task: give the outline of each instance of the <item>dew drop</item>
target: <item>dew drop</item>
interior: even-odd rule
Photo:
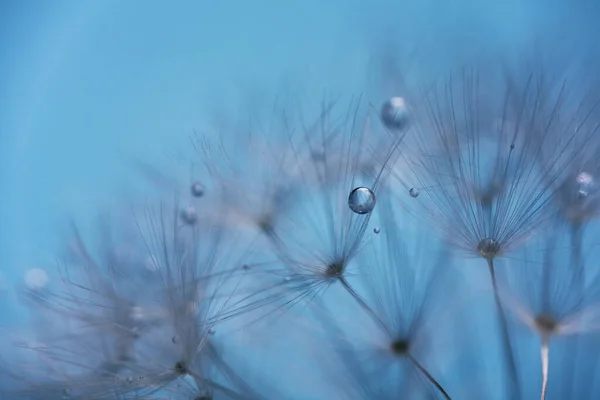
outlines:
[[[376,201],[375,194],[369,188],[363,187],[357,187],[351,191],[348,200],[348,205],[352,211],[358,214],[366,214],[370,213],[373,209],[375,205]]]
[[[417,188],[412,187],[409,191],[410,196],[414,198],[418,197],[420,193],[420,190]]]
[[[201,183],[197,182],[195,182],[191,185],[190,190],[190,191],[193,197],[199,198],[203,196],[205,192],[205,188],[204,187]]]
[[[499,243],[495,239],[491,238],[484,238],[478,243],[477,249],[480,255],[485,258],[490,259],[496,255],[500,249]]]
[[[41,289],[45,287],[48,282],[48,277],[46,273],[43,269],[39,268],[33,268],[26,272],[24,279],[26,286],[31,289]]]
[[[379,234],[380,232],[380,228],[376,227],[373,229],[373,231],[375,234]]]
[[[392,97],[383,103],[381,110],[381,117],[382,121],[387,128],[394,130],[401,130],[406,128],[409,124],[409,114],[407,105],[405,99],[401,97]]]
[[[213,335],[217,332],[216,331],[213,327],[209,328],[208,333],[208,334]]]
[[[188,207],[181,210],[180,213],[180,217],[183,222],[188,225],[193,225],[196,223],[198,219],[198,215],[195,208],[192,206],[188,206]]]

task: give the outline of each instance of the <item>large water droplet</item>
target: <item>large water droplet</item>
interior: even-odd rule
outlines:
[[[484,238],[478,243],[477,249],[480,255],[485,258],[489,259],[494,258],[500,249],[499,243],[495,239],[491,238]]]
[[[414,198],[418,197],[420,193],[420,190],[417,188],[412,187],[409,191],[410,196]]]
[[[406,101],[401,97],[392,97],[383,103],[381,110],[381,117],[382,121],[387,128],[394,130],[400,130],[404,129],[409,125],[410,119]]]
[[[357,187],[351,191],[348,200],[348,205],[352,211],[358,214],[365,214],[370,213],[373,209],[375,205],[376,201],[375,194],[369,188],[363,187]]]
[[[191,185],[190,189],[191,195],[197,198],[198,198],[203,196],[205,192],[205,188],[204,187],[201,183],[197,182],[195,182]]]

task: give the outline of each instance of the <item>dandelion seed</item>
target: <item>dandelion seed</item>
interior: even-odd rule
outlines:
[[[418,197],[420,193],[420,190],[418,188],[414,188],[414,187],[409,190],[409,195],[414,198]]]
[[[198,182],[194,182],[190,187],[190,191],[192,196],[198,198],[202,197],[205,193],[205,188],[202,184]]]
[[[369,188],[363,187],[358,187],[352,190],[348,198],[348,204],[350,208],[354,213],[359,214],[368,214],[374,209],[376,201],[375,194]]]
[[[477,246],[477,250],[482,257],[486,259],[493,259],[500,250],[500,246],[496,240],[492,238],[483,238]]]
[[[383,103],[381,110],[381,119],[386,127],[393,130],[402,130],[409,126],[410,118],[408,108],[405,99],[401,97],[393,97]]]

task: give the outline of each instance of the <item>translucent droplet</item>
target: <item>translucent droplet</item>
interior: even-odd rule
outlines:
[[[24,279],[26,286],[31,289],[41,289],[47,285],[48,281],[48,277],[46,273],[43,269],[39,268],[33,268],[26,272]]]
[[[213,335],[217,332],[216,331],[213,327],[209,328],[208,333],[208,334]]]
[[[576,180],[578,186],[577,189],[577,198],[580,199],[588,197],[594,190],[598,190],[593,175],[586,172],[582,172],[577,175]]]
[[[373,229],[373,231],[375,234],[379,234],[380,232],[380,228],[376,227]]]
[[[186,224],[190,225],[194,225],[197,221],[198,219],[198,215],[195,208],[192,206],[188,206],[188,207],[181,210],[180,213],[180,217],[182,221]]]
[[[412,187],[409,191],[410,196],[414,198],[418,197],[420,193],[420,190],[417,188]]]
[[[495,239],[491,238],[485,238],[480,241],[477,247],[478,253],[483,257],[489,259],[493,258],[497,254],[500,249],[499,243]]]
[[[409,113],[406,102],[403,97],[393,97],[383,103],[381,110],[381,117],[382,121],[387,128],[394,130],[400,130],[404,129],[409,125],[410,119]]]
[[[376,201],[375,194],[369,188],[363,187],[358,187],[352,190],[348,198],[348,205],[352,211],[358,214],[365,214],[370,213],[373,209],[375,205]]]
[[[285,278],[284,276],[284,281],[287,282],[291,281],[291,277],[290,276],[286,276]]]
[[[199,198],[203,196],[205,192],[205,188],[204,187],[201,183],[197,182],[195,182],[191,185],[190,190],[190,191],[193,197]]]

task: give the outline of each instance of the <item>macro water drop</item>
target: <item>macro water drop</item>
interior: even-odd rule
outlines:
[[[191,185],[190,190],[190,191],[193,197],[199,198],[203,196],[205,192],[205,188],[204,187],[201,183],[197,182],[195,182]]]
[[[406,128],[410,121],[407,105],[405,99],[401,97],[392,97],[383,103],[381,110],[381,120],[388,129],[397,130],[401,130]]]
[[[380,228],[376,227],[373,229],[373,231],[375,234],[379,234],[380,232]]]
[[[348,203],[349,207],[354,213],[361,214],[366,214],[370,213],[373,209],[375,205],[376,201],[375,195],[372,190],[366,187],[357,187],[350,192],[348,199]]]
[[[414,198],[418,197],[420,193],[420,190],[418,188],[414,188],[414,187],[409,190],[409,195]]]

